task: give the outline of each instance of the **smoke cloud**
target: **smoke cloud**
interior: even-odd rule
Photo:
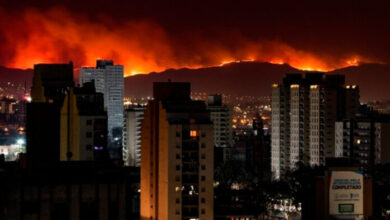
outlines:
[[[165,29],[157,21],[150,19],[129,19],[125,21],[118,22],[104,15],[92,18],[85,15],[74,13],[63,7],[54,7],[47,10],[42,10],[30,8],[19,11],[10,11],[0,8],[0,65],[15,68],[32,68],[35,63],[58,62],[66,62],[73,61],[76,68],[83,66],[94,66],[97,59],[113,59],[115,63],[124,65],[126,75],[142,73],[157,72],[170,68],[196,68],[221,65],[231,62],[248,61],[270,62],[279,64],[286,63],[296,68],[308,70],[321,70],[325,71],[372,61],[371,59],[355,54],[315,54],[311,52],[297,49],[277,40],[263,39],[250,39],[246,37],[237,29],[218,29],[190,30],[174,33]]]

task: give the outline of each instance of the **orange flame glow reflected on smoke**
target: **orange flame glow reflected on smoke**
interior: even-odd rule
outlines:
[[[159,72],[169,68],[196,68],[223,65],[233,63],[257,61],[262,62],[269,62],[275,64],[288,64],[298,69],[312,71],[317,70],[326,71],[342,67],[358,65],[363,58],[356,56],[346,59],[339,60],[328,57],[318,56],[309,52],[298,50],[281,42],[271,41],[262,41],[256,42],[248,40],[241,36],[237,36],[237,41],[240,45],[239,49],[233,49],[227,44],[219,44],[217,39],[212,39],[217,42],[208,43],[208,39],[189,39],[195,46],[195,52],[185,45],[177,46],[178,42],[174,41],[169,34],[159,25],[151,21],[131,21],[115,26],[106,25],[71,14],[62,8],[55,8],[43,13],[36,10],[30,9],[20,13],[10,13],[0,8],[0,28],[5,31],[5,45],[0,44],[0,53],[4,50],[8,52],[5,58],[0,57],[0,65],[17,68],[32,68],[35,63],[66,62],[73,60],[76,68],[83,66],[94,66],[97,58],[112,59],[115,63],[124,65],[126,76],[155,71]]]

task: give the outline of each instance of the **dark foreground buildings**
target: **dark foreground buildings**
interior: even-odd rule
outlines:
[[[6,163],[0,160],[0,219],[19,219],[23,220],[34,219],[70,219],[74,220],[81,219],[107,220],[120,219],[139,219],[139,168],[125,167],[116,164],[109,159],[107,147],[107,114],[104,110],[103,94],[95,92],[94,83],[87,83],[80,87],[75,87],[73,81],[73,64],[39,64],[34,66],[34,80],[31,92],[33,101],[27,105],[27,122],[26,126],[27,146],[27,153],[20,156],[17,162]]]

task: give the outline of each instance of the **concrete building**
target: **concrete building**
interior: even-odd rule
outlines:
[[[215,147],[233,147],[233,132],[232,125],[233,111],[233,107],[222,104],[222,95],[209,95],[207,102],[207,108],[210,112],[210,117],[213,122],[214,128],[214,143]]]
[[[326,75],[319,73],[312,73],[308,74],[287,74],[283,79],[283,84],[272,84],[272,111],[271,168],[275,178],[279,178],[286,170],[295,168],[297,162],[305,162],[311,164],[312,166],[325,164],[325,158],[336,156],[334,144],[334,126],[335,121],[347,117],[352,117],[357,113],[359,106],[359,88],[356,86],[344,86],[345,78],[343,75]]]
[[[108,160],[107,139],[107,114],[104,108],[102,93],[96,93],[93,83],[94,82],[84,83],[83,87],[77,88],[72,88],[65,98],[61,109],[60,130],[60,161],[80,161],[103,160]]]
[[[191,219],[210,220],[214,219],[213,213],[213,202],[214,198],[213,179],[214,172],[213,163],[214,158],[213,153],[214,148],[213,139],[213,126],[204,102],[200,101],[191,101],[190,96],[190,83],[173,83],[154,83],[153,90],[154,100],[149,102],[146,109],[142,126],[141,153],[141,220],[172,220]]]
[[[124,164],[127,166],[134,166],[139,167],[141,164],[141,126],[144,114],[145,107],[141,106],[132,106],[125,110],[125,123],[123,133],[123,151],[122,149]]]
[[[335,141],[336,157],[347,158],[351,160],[354,164],[359,166],[366,171],[370,172],[372,167],[376,164],[384,164],[390,162],[390,151],[387,146],[390,146],[390,117],[384,115],[368,116],[360,115],[352,119],[345,119],[341,121],[337,121],[335,124]]]
[[[37,165],[41,166],[55,163],[59,161],[60,153],[59,154],[60,144],[60,112],[65,96],[74,85],[73,78],[73,63],[67,64],[38,64],[34,66],[33,84],[31,90],[31,94],[32,102],[27,104],[26,138],[27,148],[27,155],[32,158],[32,162]]]
[[[96,91],[104,94],[104,105],[107,111],[108,117],[108,125],[109,139],[110,153],[113,158],[118,158],[120,157],[119,153],[122,147],[121,140],[122,142],[122,134],[124,118],[123,115],[123,94],[124,88],[123,77],[124,79],[123,66],[121,65],[114,65],[113,61],[107,60],[97,60],[96,68],[86,67],[80,69],[80,77],[79,75],[80,85],[86,82],[94,81],[95,83]]]

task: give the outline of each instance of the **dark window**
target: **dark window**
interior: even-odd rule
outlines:
[[[204,187],[202,187],[201,190],[201,192],[205,192],[206,191]]]
[[[87,120],[86,123],[88,125],[92,125],[92,120]]]
[[[178,198],[176,198],[176,203],[179,204],[180,203],[180,199]]]
[[[176,137],[180,137],[180,132],[176,132]]]
[[[180,159],[180,155],[178,154],[176,154],[176,159]]]
[[[176,176],[176,181],[180,181],[180,177],[178,176]]]
[[[205,132],[202,132],[201,134],[201,138],[202,136],[203,138],[207,136],[206,135]]]
[[[205,179],[205,176],[201,176],[201,181],[205,181],[206,177]]]
[[[206,169],[206,166],[205,165],[201,165],[201,169],[204,170]]]
[[[205,159],[206,157],[205,153],[204,155],[203,153],[201,156],[201,159]]]
[[[86,145],[86,150],[92,150],[92,145]]]
[[[201,214],[205,214],[205,210],[203,209],[201,209]]]
[[[92,132],[87,132],[86,135],[87,138],[91,138],[92,136]]]
[[[205,203],[205,198],[201,198],[201,203]]]
[[[202,143],[201,146],[201,148],[206,148],[206,144],[204,143]]]
[[[176,165],[176,169],[177,171],[180,170],[180,165]]]

